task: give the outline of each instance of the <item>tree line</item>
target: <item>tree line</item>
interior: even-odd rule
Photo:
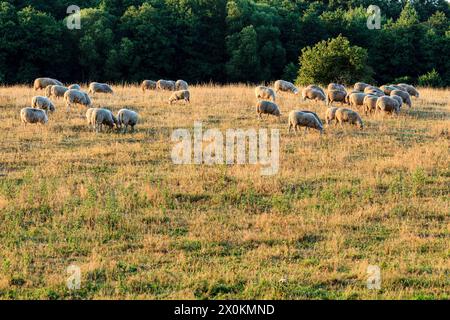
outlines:
[[[360,79],[367,79],[379,84],[397,81],[405,81],[436,86],[448,86],[450,82],[450,51],[449,4],[444,0],[403,1],[397,0],[331,0],[325,1],[289,0],[76,0],[77,5],[81,8],[81,29],[69,30],[67,26],[67,8],[73,1],[8,0],[0,2],[0,83],[10,84],[28,82],[39,76],[55,77],[66,82],[87,81],[136,82],[144,79],[181,78],[191,82],[244,82],[257,83],[282,78],[288,80],[324,82],[341,79],[341,67]],[[369,5],[378,5],[381,10],[381,29],[370,30],[366,25]],[[349,82],[355,80],[350,76],[342,79]],[[342,51],[350,53],[342,60]],[[349,68],[349,60],[356,65]]]

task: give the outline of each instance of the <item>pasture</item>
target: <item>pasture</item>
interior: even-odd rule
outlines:
[[[63,100],[54,100],[57,110],[46,125],[24,125],[20,123],[19,110],[29,105],[34,92],[29,86],[0,87],[0,299],[137,299],[450,299],[450,233],[449,90],[419,88],[420,98],[413,98],[413,109],[403,107],[399,116],[361,115],[365,124],[364,131],[352,126],[329,126],[321,137],[317,132],[287,134],[287,114],[295,109],[316,111],[323,119],[325,103],[302,102],[300,97],[285,93],[277,98],[283,117],[257,120],[254,87],[242,85],[217,86],[211,85],[191,86],[191,104],[168,104],[169,92],[142,92],[137,85],[115,86],[115,95],[96,94],[92,98],[94,105],[110,108],[115,112],[124,107],[138,111],[141,119],[134,133],[93,132],[81,115],[85,110],[80,107],[67,115]],[[204,129],[216,128],[223,132],[230,128],[280,128],[280,170],[275,176],[261,176],[258,165],[174,165],[171,159],[171,133],[178,128],[193,129],[194,121],[202,121]],[[369,290],[366,285],[368,265],[380,266],[382,281],[381,290]],[[81,289],[67,289],[67,267],[73,264],[81,268]]]

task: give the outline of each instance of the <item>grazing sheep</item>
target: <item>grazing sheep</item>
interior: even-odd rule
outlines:
[[[36,123],[45,124],[48,122],[48,117],[45,110],[27,107],[22,109],[21,110],[20,114],[22,123],[27,124],[29,123],[32,124]]]
[[[379,97],[376,104],[376,109],[381,111],[384,113],[394,113],[398,114],[400,111],[401,102],[391,97],[385,96],[381,97]]]
[[[312,89],[317,90],[323,93],[323,96],[326,96],[325,92],[320,86],[314,85],[310,85],[305,88],[307,89]]]
[[[328,91],[335,90],[342,91],[346,91],[346,90],[345,86],[344,86],[340,84],[334,83],[330,83],[328,86]]]
[[[82,105],[88,108],[92,106],[92,104],[91,100],[88,95],[88,94],[82,91],[70,89],[66,91],[64,95],[64,99],[68,113],[70,110],[70,108],[72,104],[77,104]]]
[[[391,92],[390,96],[398,96],[402,98],[404,104],[405,103],[410,108],[412,107],[412,103],[411,98],[408,92],[399,90],[395,90]]]
[[[114,116],[110,110],[102,108],[94,108],[91,114],[91,117],[90,124],[93,125],[96,132],[101,132],[103,128],[103,126],[107,126],[111,129],[113,129],[116,124],[117,127],[118,122],[116,117]]]
[[[319,101],[325,101],[326,99],[326,97],[324,93],[314,88],[310,88],[308,87],[302,90],[302,97],[304,102],[307,99]]]
[[[135,112],[131,110],[125,109],[121,109],[118,113],[117,117],[118,123],[118,128],[122,128],[122,126],[126,126],[125,127],[124,131],[127,132],[128,128],[130,125],[133,132],[135,126],[138,122],[138,114]]]
[[[368,95],[364,93],[359,92],[361,93],[355,93],[351,94],[349,98],[349,102],[350,106],[354,107],[363,106],[364,102],[364,98]]]
[[[32,107],[38,109],[46,110],[52,112],[54,112],[56,109],[54,105],[49,98],[42,96],[35,96],[32,98],[31,105]]]
[[[113,91],[112,88],[107,84],[105,83],[91,82],[93,83],[90,83],[88,92],[89,94],[100,93],[111,93],[112,95]]]
[[[80,85],[76,84],[73,84],[68,87],[69,91],[71,89],[77,90],[81,90],[81,89]]]
[[[390,85],[384,85],[379,88],[384,92],[385,95],[389,96],[392,91],[397,90],[399,90],[395,87]]]
[[[57,85],[53,85],[51,88],[51,96],[55,97],[56,98],[64,97],[65,92],[68,90],[70,90],[66,87]]]
[[[369,86],[364,89],[364,93],[369,94],[377,94],[377,95],[379,94],[384,95],[384,91],[381,89],[377,87],[373,86]]]
[[[256,110],[259,118],[262,119],[262,114],[267,114],[267,118],[270,115],[274,115],[272,116],[280,117],[281,115],[279,108],[275,103],[269,101],[263,100],[262,100],[257,103]]]
[[[49,85],[63,85],[61,82],[55,79],[51,78],[37,78],[36,80],[35,78],[34,84],[33,86],[35,91],[39,89],[44,89]]]
[[[370,95],[366,95],[363,102],[364,110],[365,114],[371,113],[376,111],[376,107],[377,101],[379,97],[378,96]]]
[[[276,80],[274,84],[275,92],[277,93],[281,91],[282,92],[290,92],[296,95],[300,92],[299,91],[297,87],[292,83],[284,80]]]
[[[306,110],[296,110],[304,113],[306,113],[311,114],[316,117],[317,121],[323,126],[323,123],[319,116],[314,112]]]
[[[45,89],[45,96],[49,98],[51,97],[52,93],[51,94],[51,90],[53,86],[54,85],[48,85]]]
[[[345,91],[337,90],[329,90],[327,94],[327,105],[328,105],[334,102],[339,102],[342,104],[344,104],[347,93]]]
[[[88,125],[88,126],[92,126],[95,124],[93,123],[92,122],[92,114],[96,108],[89,108],[86,112],[86,117]]]
[[[336,111],[340,108],[336,107],[331,107],[327,109],[325,116],[325,120],[327,125],[329,125],[331,122],[332,121],[336,119],[335,114],[336,116]],[[335,126],[336,124],[338,122],[335,122]]]
[[[344,108],[340,108],[336,111],[335,115],[337,122],[342,126],[344,122],[347,122],[351,124],[356,125],[362,130],[364,126],[361,118],[358,113],[352,110]]]
[[[415,87],[411,85],[403,83],[401,83],[396,86],[403,88],[412,96],[419,98],[419,93]]]
[[[190,92],[187,90],[179,90],[181,91],[176,91],[170,96],[169,100],[169,104],[171,104],[175,101],[183,100],[190,103]]]
[[[352,90],[352,91],[347,93],[345,100],[346,103],[349,104],[350,104],[350,96],[354,93],[361,93],[360,91]]]
[[[290,112],[288,120],[288,127],[289,127],[288,131],[291,132],[292,128],[297,134],[299,127],[305,127],[305,133],[308,128],[316,129],[323,135],[323,126],[321,122],[315,114],[311,113],[297,110]]]
[[[189,88],[188,83],[186,81],[182,80],[177,80],[175,84],[175,90],[179,91],[184,90],[188,90]]]
[[[262,86],[257,86],[255,90],[255,95],[257,99],[269,100],[271,99],[274,103],[276,99],[276,98],[274,90],[268,87]]]
[[[354,90],[360,92],[364,92],[365,88],[370,86],[369,84],[361,82],[356,82],[354,86]]]
[[[141,84],[141,88],[144,93],[147,90],[155,90],[156,88],[156,82],[151,80],[144,80]]]
[[[158,80],[156,84],[156,89],[161,90],[175,91],[176,87],[176,85],[174,81],[168,80]]]

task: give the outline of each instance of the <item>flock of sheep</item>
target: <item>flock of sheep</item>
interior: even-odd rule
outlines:
[[[328,125],[334,120],[342,126],[343,123],[349,123],[357,126],[362,130],[364,126],[362,119],[357,111],[343,107],[345,103],[352,108],[362,108],[366,115],[378,111],[385,113],[398,114],[403,104],[405,104],[411,109],[412,105],[411,95],[418,98],[420,93],[412,86],[404,83],[393,85],[384,85],[379,88],[365,83],[359,82],[354,85],[353,91],[348,92],[343,85],[334,83],[329,84],[326,92],[321,87],[314,85],[310,85],[302,90],[301,94],[303,100],[324,101],[329,108],[326,110],[325,117],[326,124]],[[280,92],[290,92],[296,95],[299,95],[299,89],[292,83],[283,80],[279,80],[274,83],[274,88],[263,86],[258,86],[255,90],[255,94],[258,101],[256,109],[260,120],[262,114],[265,114],[280,117],[281,113],[279,108],[276,104],[276,95]],[[304,110],[295,110],[289,113],[288,121],[289,133],[293,128],[296,133],[300,126],[302,127],[315,129],[323,133],[323,122],[316,113]],[[342,107],[332,107],[331,103],[340,103]]]
[[[325,102],[328,107],[325,114],[325,121],[328,126],[333,120],[341,125],[348,123],[355,125],[361,129],[365,126],[358,112],[344,107],[344,103],[354,109],[362,108],[366,115],[378,111],[385,113],[398,114],[403,104],[412,107],[411,95],[419,98],[419,92],[412,86],[407,84],[385,85],[379,88],[359,81],[349,93],[342,84],[330,83],[326,91],[317,85],[310,85],[302,90],[301,95],[304,101],[309,100]],[[109,110],[105,108],[93,108],[90,96],[98,93],[113,94],[112,88],[107,84],[95,82],[90,83],[88,92],[82,91],[80,86],[76,84],[65,87],[60,81],[50,78],[39,78],[34,81],[34,90],[45,90],[45,96],[33,96],[31,106],[21,110],[21,119],[23,123],[40,123],[44,124],[48,122],[48,112],[54,112],[56,108],[50,98],[63,98],[68,112],[74,104],[82,105],[87,108],[86,117],[88,124],[97,132],[102,131],[103,127],[122,129],[126,132],[130,126],[133,131],[139,117],[136,112],[128,109],[121,109],[116,116]],[[300,90],[292,83],[282,80],[277,80],[274,84],[274,88],[263,86],[258,86],[255,91],[257,102],[256,111],[261,120],[263,114],[280,117],[281,113],[276,101],[277,94],[281,92],[288,92],[298,95]],[[190,102],[190,95],[188,83],[183,80],[174,81],[168,80],[144,80],[141,85],[142,91],[153,90],[163,90],[174,91],[168,100],[169,104],[178,101]],[[293,128],[296,133],[300,127],[316,129],[322,134],[324,130],[323,122],[317,114],[311,111],[303,110],[295,110],[289,113],[288,121],[289,133]],[[342,107],[333,107],[331,103],[340,103]]]
[[[93,95],[97,93],[114,94],[113,90],[108,84],[95,82],[90,83],[88,93],[84,92],[78,84],[73,84],[67,87],[63,85],[60,81],[50,78],[37,78],[34,82],[34,90],[45,90],[45,96],[33,96],[30,107],[23,108],[20,113],[22,123],[36,123],[45,124],[49,121],[48,114],[56,111],[55,106],[50,98],[63,98],[68,112],[73,105],[80,105],[87,108],[86,117],[88,125],[93,127],[96,132],[102,131],[103,126],[120,129],[124,128],[125,133],[130,126],[133,131],[139,117],[136,112],[128,109],[121,109],[116,116],[109,110],[105,108],[92,108],[92,101],[89,95]],[[183,80],[174,81],[164,80],[154,81],[146,80],[140,85],[143,91],[154,89],[174,91],[169,100],[169,104],[181,100],[190,102],[190,94],[187,82]]]

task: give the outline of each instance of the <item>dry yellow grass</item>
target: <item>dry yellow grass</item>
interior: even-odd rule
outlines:
[[[117,298],[198,299],[202,298],[285,299],[403,299],[450,298],[449,139],[449,91],[421,88],[421,98],[413,100],[413,110],[402,110],[400,117],[363,116],[366,127],[362,132],[352,127],[329,127],[321,138],[316,132],[296,136],[287,134],[287,113],[294,109],[308,109],[324,115],[325,107],[285,93],[279,99],[283,122],[273,119],[257,121],[253,88],[245,86],[199,86],[191,88],[191,105],[167,105],[168,92],[142,94],[137,86],[115,87],[115,96],[97,94],[93,99],[96,106],[104,106],[116,111],[127,106],[140,112],[141,122],[133,134],[106,133],[94,134],[80,115],[81,107],[67,118],[62,100],[56,100],[57,111],[46,126],[20,124],[18,111],[29,104],[34,92],[26,86],[0,87],[0,298]],[[224,132],[229,128],[281,128],[280,172],[275,176],[262,177],[258,165],[223,166],[173,165],[171,159],[171,133],[178,128],[192,129],[196,120],[202,121],[204,129],[217,128]],[[366,289],[367,265],[380,265],[382,276],[382,290],[376,291]],[[73,291],[66,289],[66,267],[77,264],[82,272],[81,290]]]

